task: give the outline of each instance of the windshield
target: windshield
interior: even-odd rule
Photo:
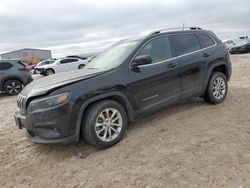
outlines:
[[[47,65],[47,64],[51,64],[55,61],[53,60],[47,60],[40,62],[38,66]]]
[[[85,68],[90,69],[97,69],[101,68],[101,69],[105,68],[109,69],[119,66],[129,55],[137,46],[139,43],[139,41],[126,41],[128,42],[119,43],[112,46],[99,55],[88,64],[87,64]]]

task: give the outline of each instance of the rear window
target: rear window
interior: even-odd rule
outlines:
[[[182,55],[199,50],[201,49],[200,43],[197,37],[193,34],[185,34],[181,35],[177,35],[172,37],[173,39],[174,44],[176,51],[176,55],[178,56]]]
[[[22,63],[24,62],[19,61],[16,63],[22,67],[26,67],[26,64]]]
[[[1,62],[0,65],[0,71],[4,70],[8,70],[12,67],[14,66],[10,63],[8,62]]]
[[[200,40],[201,46],[203,48],[209,47],[214,45],[215,43],[210,37],[205,34],[197,34],[198,39]]]

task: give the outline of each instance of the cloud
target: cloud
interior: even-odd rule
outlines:
[[[107,0],[103,1],[97,0],[52,0],[38,0],[34,1],[30,0],[0,0],[0,52],[4,52],[26,47],[51,49],[54,56],[59,56],[100,51],[109,45],[120,39],[138,35],[151,31],[155,29],[181,26],[183,22],[190,26],[198,26],[213,30],[220,38],[224,38],[250,35],[250,1],[246,0],[238,0],[237,2],[232,0],[212,0],[208,1],[204,0],[199,1],[191,0],[170,0],[166,1],[158,0]]]

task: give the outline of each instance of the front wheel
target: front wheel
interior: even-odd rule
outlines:
[[[89,143],[99,148],[107,148],[112,146],[119,142],[123,138],[128,122],[127,114],[123,106],[116,102],[111,100],[107,100],[100,102],[93,105],[86,111],[83,121],[82,128],[81,132],[84,139]]]
[[[51,69],[47,69],[45,72],[45,76],[48,76],[54,74],[56,72],[54,70],[50,68]]]
[[[212,73],[212,74],[208,84],[206,92],[204,98],[205,101],[212,104],[217,104],[222,102],[226,98],[228,90],[228,85],[226,76],[223,73],[219,72],[216,72]]]

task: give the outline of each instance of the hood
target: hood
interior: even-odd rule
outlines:
[[[82,70],[70,71],[62,73],[58,73],[53,75],[48,76],[35,80],[26,86],[21,93],[23,95],[29,98],[30,97],[36,96],[40,95],[45,94],[52,89],[54,89],[61,86],[79,81],[88,79],[105,73],[109,71],[110,70],[94,69],[80,69]]]

